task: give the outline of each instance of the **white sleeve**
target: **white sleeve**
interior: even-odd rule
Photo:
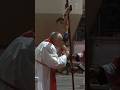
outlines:
[[[35,48],[35,60],[41,61],[41,55],[39,47]]]
[[[42,60],[42,62],[48,66],[48,67],[56,69],[60,68],[65,67],[67,62],[67,58],[66,55],[61,55],[63,56],[58,57],[56,50],[56,49],[52,44],[51,46],[45,47],[43,49],[41,54]]]

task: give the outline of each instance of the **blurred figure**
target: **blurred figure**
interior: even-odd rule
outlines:
[[[35,86],[34,88],[34,33],[33,31],[30,31],[26,32],[21,35],[13,40],[5,50],[0,57],[0,90],[34,90]]]
[[[92,68],[91,70],[92,78],[95,78],[96,76],[96,78],[99,83],[99,84],[103,85],[104,84],[109,84],[110,86],[110,90],[120,90],[120,57],[116,57],[111,63],[103,65],[104,66],[97,66]]]
[[[79,61],[79,65],[78,65],[80,69],[83,69],[81,70],[85,71],[85,51],[82,53],[78,53],[76,57],[76,60]]]

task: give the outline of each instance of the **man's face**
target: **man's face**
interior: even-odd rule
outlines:
[[[63,22],[62,20],[57,23],[59,29],[64,29],[65,28],[64,24],[64,20]]]
[[[59,39],[55,39],[54,42],[55,46],[57,47],[61,47],[63,45],[63,41]]]

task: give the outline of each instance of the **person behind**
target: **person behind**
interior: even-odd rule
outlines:
[[[114,58],[111,63],[106,64],[101,67],[104,69],[106,77],[111,88],[110,90],[120,90],[120,56],[118,56]]]
[[[92,77],[96,77],[97,80],[99,84],[104,85],[104,84],[108,84],[110,88],[110,90],[120,90],[120,56],[115,58],[114,57],[113,61],[107,64],[101,66],[97,66],[91,69],[91,74],[93,74]]]
[[[35,86],[34,88],[34,31],[32,30],[28,30],[30,31],[25,32],[21,35],[17,37],[11,42],[0,56],[0,90],[34,90]]]
[[[64,44],[63,46],[63,38],[61,34],[61,33],[56,32],[52,32],[49,38],[43,41],[36,47],[35,52],[35,59],[36,63],[35,68],[35,72],[36,86],[36,90],[56,90],[57,86],[56,88],[56,78],[55,73],[56,75],[56,69],[62,68],[66,66],[67,60],[68,55],[69,57],[69,51],[65,46]],[[62,47],[64,46],[64,48],[61,48]],[[60,50],[62,49],[62,51]]]

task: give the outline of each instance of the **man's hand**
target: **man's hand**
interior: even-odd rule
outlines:
[[[70,52],[68,50],[66,52],[65,50],[65,54],[68,58],[70,54]]]
[[[62,46],[63,52],[62,53],[68,57],[69,57],[70,53],[68,48],[64,45]]]

